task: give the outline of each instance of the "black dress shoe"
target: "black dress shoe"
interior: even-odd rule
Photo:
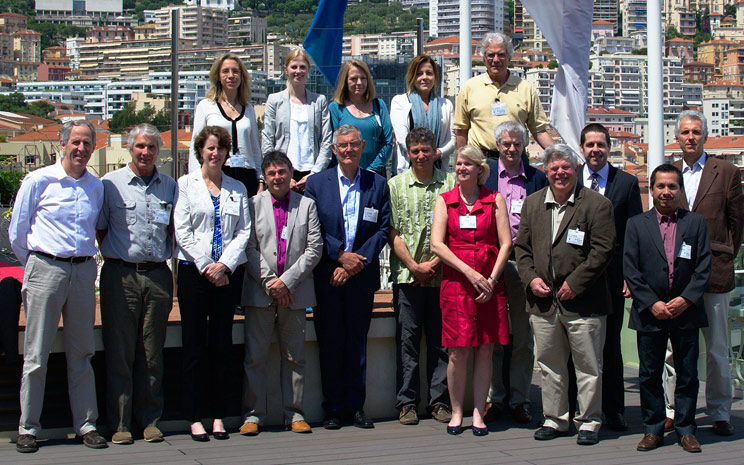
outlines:
[[[203,433],[199,434],[190,433],[191,439],[197,442],[206,442],[210,441],[209,436],[207,433]]]
[[[16,450],[21,453],[33,453],[38,451],[38,446],[35,435],[26,434],[22,434],[18,436],[16,444]]]
[[[225,431],[214,431],[213,433],[213,437],[217,440],[225,440],[229,439],[229,435],[230,434]]]
[[[563,432],[551,427],[546,426],[542,426],[536,431],[534,435],[534,439],[539,440],[551,440],[561,436],[565,436],[569,433],[567,431]]]
[[[462,433],[463,429],[461,423],[460,425],[452,426],[447,426],[447,433],[451,435],[458,435]]]
[[[597,432],[586,430],[579,430],[577,440],[577,445],[596,445],[599,441]]]
[[[374,428],[374,424],[372,419],[371,419],[365,414],[363,410],[357,410],[353,415],[353,425],[356,427],[366,429]]]
[[[331,430],[337,430],[341,428],[342,424],[341,419],[337,416],[330,416],[323,420],[322,425],[324,429]]]
[[[105,438],[99,434],[97,430],[93,430],[81,436],[75,436],[78,441],[83,443],[86,447],[94,449],[101,449],[109,447]]]
[[[620,412],[612,414],[605,414],[605,425],[610,429],[614,431],[622,432],[627,431],[628,427],[623,415]]]
[[[488,428],[486,427],[481,427],[483,428],[472,426],[472,432],[474,436],[484,436],[488,435]]]
[[[734,434],[734,429],[730,422],[726,421],[714,421],[712,424],[712,429],[715,434],[723,436],[730,436]]]

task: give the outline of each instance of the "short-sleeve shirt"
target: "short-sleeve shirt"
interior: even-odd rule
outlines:
[[[465,83],[457,97],[455,108],[454,125],[455,130],[469,130],[467,143],[483,149],[497,151],[494,131],[498,124],[510,120],[519,122],[525,126],[533,135],[549,129],[550,125],[539,99],[536,90],[527,82],[511,73],[504,84],[500,86],[492,81],[487,72],[470,79]],[[492,107],[503,103],[504,107]]]
[[[397,230],[413,259],[418,263],[431,260],[435,257],[430,248],[430,241],[434,208],[435,203],[438,196],[453,189],[455,184],[453,176],[441,170],[435,168],[432,180],[426,185],[419,182],[413,173],[410,168],[389,180],[391,212],[391,226]],[[415,275],[392,253],[391,258],[391,281],[399,284],[412,283],[415,279]],[[441,283],[441,269],[430,282],[421,285],[431,287],[438,287]]]

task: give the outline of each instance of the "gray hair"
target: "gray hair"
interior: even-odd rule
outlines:
[[[560,158],[569,161],[574,169],[578,167],[579,161],[579,156],[571,147],[565,144],[556,144],[546,148],[543,153],[543,166],[546,167],[553,158]]]
[[[69,140],[73,127],[81,126],[85,126],[89,131],[91,138],[93,147],[95,147],[96,141],[96,131],[94,126],[89,121],[85,120],[72,120],[74,121],[69,121],[63,124],[63,127],[59,130],[59,135],[61,143],[66,145]]]
[[[495,138],[498,144],[501,144],[501,140],[504,132],[510,135],[516,134],[520,134],[522,138],[523,145],[526,145],[528,140],[528,134],[526,129],[521,123],[512,120],[508,120],[501,123],[495,128],[494,132]]]
[[[676,120],[675,129],[675,137],[679,137],[680,127],[682,120],[688,118],[696,120],[701,122],[702,130],[705,137],[709,136],[708,135],[707,120],[705,116],[702,112],[695,110],[686,110],[681,112],[678,116]]]
[[[337,144],[339,136],[344,136],[356,132],[360,140],[363,140],[361,132],[358,128],[350,124],[345,124],[336,129],[333,134],[333,145]]]
[[[483,52],[485,56],[485,51],[489,44],[493,43],[498,44],[504,44],[506,48],[507,53],[509,57],[513,56],[514,50],[511,40],[508,36],[502,33],[498,32],[493,32],[486,34],[482,42]]]
[[[162,148],[164,143],[160,134],[156,127],[150,124],[146,123],[142,123],[134,127],[130,132],[127,139],[128,143],[129,150],[132,150],[137,136],[140,135],[153,138],[157,141],[158,149]]]

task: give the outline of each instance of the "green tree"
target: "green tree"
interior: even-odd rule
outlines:
[[[150,123],[157,128],[160,132],[171,130],[171,116],[170,112],[165,109],[162,109],[153,116]]]
[[[550,69],[554,69],[558,68],[559,65],[557,61],[555,60],[550,60],[547,65],[547,68]]]
[[[12,171],[0,170],[0,203],[4,205],[10,205],[14,202],[15,196],[20,186],[21,182],[24,177],[24,173],[21,171]]]
[[[41,117],[47,118],[50,112],[54,111],[54,106],[45,101],[37,101],[28,105],[27,113]]]

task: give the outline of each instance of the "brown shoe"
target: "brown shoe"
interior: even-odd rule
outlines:
[[[734,429],[730,422],[726,421],[714,421],[712,424],[712,429],[715,434],[723,436],[730,436],[734,434]]]
[[[302,420],[294,421],[289,425],[288,424],[288,429],[295,433],[299,433],[303,434],[312,433],[312,429],[306,421]],[[242,433],[242,427],[241,429],[241,435]]]
[[[418,425],[419,421],[415,405],[409,404],[402,408],[399,414],[399,422],[403,425]]]
[[[452,413],[450,408],[446,405],[442,404],[436,404],[432,410],[432,417],[437,421],[441,423],[449,423],[452,417]]]
[[[532,422],[532,417],[530,413],[528,408],[528,404],[524,403],[515,407],[512,411],[512,417],[515,422],[521,424],[528,424]]]
[[[683,435],[679,442],[685,451],[694,453],[701,452],[701,448],[700,444],[693,434],[687,434]]]
[[[674,431],[674,419],[670,418],[666,418],[664,425],[664,432],[668,433]]]
[[[644,434],[642,440],[638,443],[637,448],[638,451],[650,451],[655,449],[663,444],[663,437],[653,434]]]
[[[252,422],[246,422],[240,427],[239,432],[240,434],[246,436],[255,436],[259,434],[259,424]]]
[[[504,409],[500,404],[487,403],[485,407],[485,413],[482,420],[486,423],[490,423],[496,421],[499,416],[500,416]]]

